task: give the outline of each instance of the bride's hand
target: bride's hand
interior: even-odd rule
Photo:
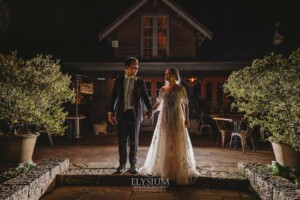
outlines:
[[[188,128],[190,127],[190,122],[188,120],[185,120],[184,124],[185,122],[185,127]]]

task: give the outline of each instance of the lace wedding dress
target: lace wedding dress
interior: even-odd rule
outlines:
[[[185,90],[183,90],[180,85],[178,91],[161,91],[159,97],[158,101],[161,101],[159,110],[160,110],[157,123],[145,162],[143,166],[139,171],[141,174],[152,175],[158,175],[165,179],[175,180],[177,184],[183,185],[192,183],[193,179],[194,178],[200,175],[196,168],[196,163],[192,147],[187,128],[185,128],[184,121],[183,103],[187,104],[188,102]]]

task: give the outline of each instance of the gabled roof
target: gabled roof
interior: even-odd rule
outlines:
[[[211,40],[212,38],[212,33],[198,21],[194,18],[187,12],[184,10],[179,6],[172,1],[170,0],[160,0],[163,2],[172,10],[177,13],[177,15],[181,17],[199,32],[201,33],[207,38]],[[111,24],[98,34],[99,40],[100,41],[101,41],[106,37],[125,21],[144,5],[144,4],[148,2],[150,0],[140,0],[136,3],[126,11]]]

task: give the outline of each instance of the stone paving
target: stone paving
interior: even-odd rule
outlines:
[[[230,190],[210,189],[204,188],[184,187],[180,188],[176,187],[172,187],[170,190],[153,192],[149,191],[135,191],[129,186],[68,186],[70,187],[63,186],[65,187],[60,187],[48,194],[43,197],[42,200],[101,200],[99,199],[108,200],[149,200],[256,200],[257,198],[247,192],[242,191]]]
[[[7,183],[0,185],[0,199],[10,200],[21,199],[39,199],[42,194],[47,193],[40,199],[87,199],[91,200],[96,199],[161,199],[259,199],[249,191],[249,182],[240,171],[237,167],[237,163],[241,161],[258,162],[263,164],[270,163],[274,158],[272,151],[261,146],[256,153],[249,151],[244,154],[239,151],[231,151],[218,147],[215,142],[210,137],[206,138],[191,134],[197,166],[201,176],[191,186],[179,187],[170,182],[170,184],[165,191],[145,191],[135,190],[131,185],[133,178],[146,178],[141,176],[133,176],[128,172],[122,175],[115,175],[114,172],[118,165],[118,154],[116,146],[116,138],[115,134],[107,134],[99,136],[86,136],[75,142],[61,138],[54,138],[54,147],[50,146],[48,140],[41,144],[42,140],[38,141],[33,160],[39,164],[37,169],[43,169],[40,164],[47,162],[42,159],[59,160],[63,163],[67,163],[68,167],[63,164],[64,167],[59,167],[59,172],[48,173],[46,169],[41,173],[27,174],[38,179],[43,178],[48,180],[34,180],[29,177],[23,176],[22,179],[15,177],[23,184],[18,184],[15,182],[8,187]],[[141,139],[141,146],[139,149],[139,159],[136,167],[141,167],[147,152],[151,138],[151,134],[143,133]],[[33,180],[34,184],[22,180]],[[55,168],[55,164],[50,167],[51,168]],[[66,162],[64,158],[68,158]],[[56,174],[53,181],[54,174]]]
[[[145,177],[138,175],[131,175],[128,171],[121,175],[114,174],[115,172],[116,166],[106,165],[106,167],[113,167],[111,168],[98,168],[100,164],[92,163],[88,163],[84,164],[70,165],[69,170],[57,176],[57,188],[43,197],[42,200],[59,199],[109,199],[113,200],[122,199],[126,200],[145,199],[170,199],[174,200],[187,199],[200,199],[206,200],[223,199],[240,200],[238,199],[253,200],[258,199],[258,197],[248,191],[249,183],[247,179],[240,175],[237,167],[227,166],[213,167],[205,166],[198,169],[201,171],[201,176],[195,180],[193,184],[188,186],[176,186],[174,182],[170,182],[154,187],[136,187],[137,181],[144,179],[159,179],[159,177]]]
[[[29,200],[46,199],[119,199],[121,195],[123,199],[138,199],[142,198],[147,199],[257,199],[247,191],[249,186],[247,179],[239,175],[237,169],[234,173],[228,172],[233,170],[225,167],[215,168],[217,167],[206,168],[201,176],[194,181],[192,185],[186,186],[177,186],[172,182],[166,181],[155,186],[151,185],[147,187],[135,184],[143,179],[161,179],[158,177],[145,177],[138,175],[132,175],[128,172],[122,175],[114,175],[115,169],[111,168],[89,168],[89,165],[76,166],[74,165],[69,167],[69,159],[58,159],[56,160],[44,160],[28,173],[16,177],[6,182],[0,186],[0,199],[6,200],[31,199]]]
[[[94,168],[84,167],[80,166],[83,168],[76,167],[72,167],[67,171],[57,176],[57,183],[60,185],[101,185],[105,186],[110,185],[114,185],[125,186],[132,185],[132,179],[141,179],[146,177],[139,175],[131,175],[128,171],[121,175],[115,175],[115,168],[101,168]],[[237,168],[234,171],[231,166],[229,169],[226,167],[205,167],[204,169],[200,170],[201,176],[194,180],[192,186],[198,187],[202,187],[224,189],[234,189],[247,190],[249,185],[248,180],[239,174]],[[171,186],[176,184],[170,181]]]

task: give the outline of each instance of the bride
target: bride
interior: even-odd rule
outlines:
[[[173,68],[166,69],[165,75],[166,85],[161,88],[159,93],[158,102],[154,107],[153,113],[156,111],[160,111],[157,123],[145,162],[142,168],[139,169],[140,174],[153,175],[158,175],[162,178],[176,181],[177,184],[184,185],[191,183],[194,178],[200,175],[196,168],[196,163],[192,147],[187,128],[190,126],[189,121],[188,100],[185,88],[179,84],[180,80],[180,76],[178,70]]]

